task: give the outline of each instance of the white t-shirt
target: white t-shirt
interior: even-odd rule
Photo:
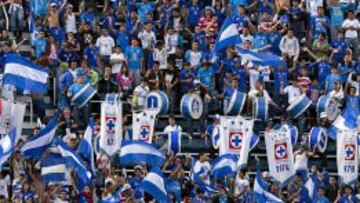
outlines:
[[[167,68],[167,52],[165,48],[164,48],[161,50],[160,50],[156,48],[155,47],[153,55],[154,57],[154,61],[158,61],[160,64],[159,70],[163,70]]]
[[[330,97],[334,97],[335,98],[339,101],[343,100],[344,98],[344,94],[343,90],[339,90],[337,93],[335,90],[332,90],[329,94]]]
[[[198,51],[199,52],[193,52],[192,50],[188,50],[186,54],[186,57],[191,66],[192,67],[196,67],[200,65],[201,64],[202,52]]]
[[[346,29],[346,28],[351,27],[351,26],[356,28],[358,29],[360,28],[360,24],[358,20],[356,19],[353,20],[347,19],[343,22],[342,27]],[[345,38],[357,38],[358,36],[358,32],[355,30],[347,30],[345,33]]]
[[[177,125],[172,126],[170,125],[169,125],[165,127],[164,132],[165,133],[167,134],[174,131],[179,131],[181,134],[182,130],[181,126]]]
[[[10,183],[10,177],[8,176],[7,175],[4,179],[0,179],[0,195],[4,195],[7,199],[8,197],[8,186]]]
[[[323,7],[323,0],[306,0],[306,9],[311,15],[312,16],[316,16],[318,15],[317,10],[318,7]]]
[[[308,168],[308,158],[306,154],[307,153],[301,153],[303,154],[298,154],[293,158],[295,159],[294,168],[296,170],[307,170]]]
[[[170,54],[175,54],[176,50],[176,48],[178,45],[178,41],[179,35],[177,33],[173,33],[175,34],[169,35],[170,34],[165,35],[165,47],[169,55]]]
[[[249,72],[249,76],[250,88],[251,90],[255,89],[255,85],[258,80],[259,80],[260,76],[260,72],[254,69],[250,69]]]
[[[206,162],[208,161],[201,163],[198,159],[198,162],[197,160],[194,166],[194,173],[199,173],[203,168],[203,172],[199,174],[201,178],[202,177],[205,177],[204,182],[208,184],[210,184],[210,174],[211,166],[209,162]]]
[[[153,31],[149,32],[148,32],[145,30],[141,31],[138,35],[139,40],[140,39],[142,43],[142,47],[143,49],[150,48],[154,48],[156,40],[156,37],[154,32]]]
[[[146,96],[149,91],[149,87],[145,86],[147,87],[144,87],[140,85],[139,85],[135,88],[134,93],[136,93],[138,96],[139,94],[138,99],[138,105],[142,106],[143,104],[144,106],[145,98]]]
[[[290,85],[286,87],[285,87],[283,91],[288,95],[288,100],[289,104],[292,104],[300,95],[301,97],[301,90],[297,87],[295,87],[291,85]]]
[[[256,98],[258,93],[259,93],[259,91],[255,89],[253,89],[248,92],[248,96],[252,99],[255,99]],[[269,95],[267,91],[265,90],[263,90],[264,96],[265,99],[269,102],[273,101],[272,100]]]
[[[248,189],[249,185],[249,181],[248,180],[244,178],[245,179],[241,179],[237,176],[236,175],[235,183],[234,194],[237,195],[243,190],[244,190],[246,186]],[[237,198],[240,199],[241,199],[241,197]],[[243,196],[245,193],[247,192],[243,193]]]
[[[111,36],[103,37],[105,36],[101,36],[97,39],[96,44],[96,46],[100,48],[100,55],[103,56],[110,56],[112,54],[112,50],[115,46],[115,44],[114,40]]]
[[[73,33],[77,33],[76,20],[75,14],[71,14],[73,15],[68,15],[66,20],[65,23],[66,33],[70,33],[71,32]]]
[[[118,53],[120,54],[114,53],[113,54],[112,53],[110,57],[110,61],[113,60],[125,60],[125,57],[123,53]],[[112,73],[114,74],[119,73],[122,67],[122,63],[114,63],[112,66]]]

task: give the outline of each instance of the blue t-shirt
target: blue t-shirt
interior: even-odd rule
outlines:
[[[64,49],[63,49],[59,52],[59,56],[58,54],[60,60],[64,62],[70,62],[73,58],[74,57],[75,57],[73,53],[71,51],[67,51]]]
[[[328,200],[329,199],[324,196],[322,197],[317,197],[317,199],[316,203],[330,203],[330,201]]]
[[[134,70],[139,70],[141,69],[143,54],[142,49],[138,47],[128,46],[125,51],[125,55],[127,60],[129,69]]]
[[[168,193],[173,193],[175,197],[176,202],[181,202],[182,198],[181,191],[181,184],[178,180],[174,180],[169,178],[169,179],[166,180],[166,188]]]
[[[126,49],[129,45],[129,37],[127,33],[123,32],[118,32],[116,35],[116,44],[123,50],[121,51],[125,51]]]
[[[64,72],[59,78],[58,87],[61,93],[64,93],[65,89],[69,88],[73,83],[74,79],[72,74],[68,71]]]
[[[269,45],[270,37],[268,33],[260,33],[258,32],[254,34],[254,49],[259,49],[267,45]]]
[[[274,73],[274,85],[275,91],[280,91],[281,86],[286,87],[288,84],[288,74],[287,70],[283,70],[283,71],[276,70]]]
[[[317,38],[320,33],[325,33],[323,34],[327,35],[327,30],[325,26],[323,25],[329,25],[329,21],[328,17],[322,16],[324,17],[316,16],[311,18],[311,25],[313,26],[313,30],[312,30],[314,39],[315,38]]]
[[[230,4],[232,9],[233,14],[238,14],[238,6],[242,5],[244,6],[248,6],[249,4],[248,0],[230,0]]]
[[[234,63],[234,59],[232,58],[226,58],[222,60],[221,59],[221,64],[222,62],[224,64],[221,74],[223,77],[227,71],[231,71],[233,72],[235,64]]]
[[[354,95],[356,96],[347,96],[345,99],[345,107],[343,111],[343,116],[348,119],[348,121],[352,120],[356,122],[357,120],[357,118],[360,114],[360,96],[358,95]],[[355,124],[356,126],[356,123]]]
[[[144,195],[142,190],[137,189],[140,184],[142,180],[142,178],[139,179],[134,176],[129,180],[129,183],[131,186],[135,191],[134,197],[137,199],[139,199],[143,197]]]
[[[357,202],[358,202],[358,198],[356,196],[352,195],[351,195],[349,199],[349,197],[343,196],[339,199],[338,203],[350,203],[350,199],[349,201],[350,198],[352,203]]]
[[[231,17],[234,23],[236,24],[239,31],[242,31],[243,28],[249,25],[249,20],[248,16],[244,15],[232,15]]]
[[[233,77],[239,78],[238,79],[238,86],[239,90],[244,91],[246,91],[248,87],[248,82],[246,69],[245,71],[244,67],[240,67],[242,68],[234,68],[233,73]]]
[[[203,68],[200,68],[197,73],[197,77],[198,77],[201,83],[207,87],[213,88],[211,87],[213,87],[213,83],[214,75],[215,74],[212,68],[213,67],[208,67],[206,70],[203,66]]]
[[[331,47],[335,49],[339,49],[339,52],[335,53],[334,53],[333,57],[337,62],[342,61],[346,53],[346,52],[349,48],[349,46],[346,40],[344,39],[340,40],[336,39],[332,41],[331,46]]]
[[[333,89],[335,81],[341,81],[341,79],[340,75],[335,75],[332,74],[328,75],[326,79],[326,84],[327,82],[328,88],[327,93],[331,92]]]
[[[191,5],[190,7],[189,5],[188,12],[188,22],[191,27],[192,27],[196,26],[201,16],[201,9],[199,5]]]
[[[78,92],[84,87],[84,84],[74,83],[69,87],[68,93],[71,97],[73,96]]]
[[[80,17],[82,23],[89,22],[90,24],[90,29],[93,30],[95,26],[95,21],[96,17],[94,13],[95,12],[87,12],[87,11],[83,13]]]
[[[271,45],[270,52],[279,56],[281,55],[281,51],[279,47],[282,36],[278,33],[277,32],[275,33],[270,34],[270,41]]]
[[[344,83],[347,81],[348,77],[350,70],[351,72],[353,67],[350,65],[351,66],[344,64],[340,63],[338,66],[338,68],[337,68],[341,77],[341,82]]]
[[[35,53],[34,53],[36,58],[40,58],[42,55],[46,53],[46,51],[47,41],[43,39],[37,39],[37,41],[36,39],[34,43],[35,49]]]
[[[273,9],[269,6],[266,4],[265,4],[263,0],[258,0],[258,5],[259,11],[260,13],[267,12],[270,14],[273,14]],[[274,0],[269,0],[267,1],[271,4],[274,4]]]
[[[87,57],[87,61],[89,66],[92,67],[97,67],[98,63],[97,65],[97,56],[99,52],[99,49],[96,47],[91,48],[91,46],[90,48],[89,46],[85,48],[83,52],[83,55]]]
[[[147,13],[151,13],[153,12],[155,3],[153,2],[148,2],[146,3],[136,3],[137,8],[138,6],[138,11],[140,18],[141,21],[144,22],[146,21],[146,15]]]
[[[197,33],[193,33],[192,35],[192,39],[198,42],[199,44],[199,50],[201,51],[205,51],[206,49],[207,44],[206,41],[205,32],[203,31],[201,31]]]
[[[47,12],[47,8],[48,0],[32,0],[33,11],[36,17],[37,16],[45,16]]]
[[[196,70],[194,69],[189,70],[183,69],[182,69],[180,73],[180,80],[194,79],[196,78]],[[180,85],[181,83],[181,91],[185,93],[186,92],[193,87],[193,84],[191,83],[185,83],[181,82]]]
[[[331,74],[331,66],[329,62],[327,61],[320,61],[318,62],[314,62],[308,65],[308,68],[312,69],[316,67],[317,69],[317,76],[320,88],[323,89],[325,88],[325,85],[327,76]]]
[[[334,5],[328,5],[328,7],[330,10],[330,22],[332,26],[341,26],[344,20],[344,8],[346,7],[345,4],[336,4]]]

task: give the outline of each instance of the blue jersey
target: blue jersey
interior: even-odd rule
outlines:
[[[337,4],[333,5],[328,5],[328,7],[330,11],[330,22],[332,26],[341,26],[344,20],[344,13],[343,9],[346,7],[345,4]]]
[[[136,176],[134,176],[130,178],[129,183],[131,186],[135,191],[134,197],[137,199],[138,199],[142,198],[144,194],[143,193],[141,190],[137,189],[140,184],[142,180],[142,178],[139,178],[141,179],[134,177]]]
[[[40,58],[42,56],[46,53],[47,41],[43,39],[37,39],[37,41],[36,39],[34,43],[35,49],[35,53],[34,53],[36,58]]]
[[[316,67],[317,69],[317,77],[319,84],[320,88],[323,89],[325,88],[325,85],[327,76],[331,74],[331,66],[329,62],[327,61],[320,61],[318,62],[314,62],[308,65],[308,68],[313,69]]]
[[[313,38],[317,38],[320,33],[325,33],[323,34],[327,35],[327,30],[325,25],[329,26],[329,19],[327,17],[323,16],[324,17],[316,16],[311,18],[311,23],[313,27],[313,31],[312,29],[313,34]]]
[[[258,32],[254,34],[254,49],[259,49],[265,46],[269,45],[270,37],[268,33],[258,33]]]
[[[232,15],[232,17],[231,17],[234,23],[236,24],[239,31],[240,32],[241,32],[243,28],[249,25],[249,20],[248,16],[244,15]]]
[[[83,55],[86,56],[87,61],[89,66],[92,67],[97,67],[98,63],[97,65],[97,56],[99,52],[99,49],[96,47],[91,48],[91,46],[90,48],[89,46],[85,48],[83,52]]]
[[[331,92],[333,89],[335,81],[341,81],[341,79],[340,75],[335,75],[329,74],[331,75],[328,75],[326,79],[326,83],[328,86],[327,93]]]
[[[331,42],[330,46],[335,49],[339,49],[339,51],[333,55],[334,60],[336,60],[338,62],[342,61],[346,53],[346,52],[349,48],[349,46],[346,40],[344,39],[340,40],[336,39]]]
[[[341,82],[344,83],[346,82],[348,78],[349,72],[351,72],[353,67],[350,65],[348,65],[340,63],[338,66],[338,68],[337,68],[341,77]]]
[[[240,67],[242,68],[235,68],[233,71],[233,77],[238,78],[238,86],[239,90],[244,91],[246,91],[248,87],[248,82],[246,69],[245,71],[244,67]]]
[[[199,50],[204,51],[206,50],[207,43],[206,42],[205,32],[203,31],[198,32],[200,33],[193,33],[192,38],[199,43]]]
[[[283,70],[283,71],[276,70],[274,73],[274,85],[275,91],[280,91],[281,86],[284,87],[288,86],[288,74],[287,70]]]
[[[93,30],[95,26],[95,21],[96,17],[94,13],[92,12],[84,12],[80,17],[82,23],[89,22],[90,24],[90,29]]]
[[[201,16],[201,9],[199,5],[191,5],[188,9],[188,22],[191,27],[192,27],[196,26]]]
[[[175,197],[176,202],[181,202],[182,198],[181,191],[181,185],[180,181],[171,179],[170,178],[166,180],[166,188],[168,193],[172,193]]]
[[[214,72],[212,68],[213,67],[208,67],[207,70],[204,66],[203,68],[200,68],[197,73],[197,77],[198,77],[201,83],[207,87],[213,87],[213,81],[215,73]]]
[[[146,21],[146,14],[148,13],[152,13],[154,9],[154,4],[155,6],[154,2],[149,2],[145,3],[136,3],[137,8],[138,6],[138,11],[140,18],[141,21],[144,22]]]
[[[48,0],[32,0],[33,11],[35,15],[36,16],[40,16],[44,17],[45,16],[47,12],[47,8]]]
[[[127,33],[123,32],[118,32],[116,35],[116,44],[123,50],[121,51],[125,51],[126,49],[129,45],[129,37]]]
[[[258,0],[258,4],[259,12],[261,13],[268,12],[270,15],[273,14],[273,9],[269,6],[266,4],[265,4],[263,0]],[[274,0],[268,0],[269,3],[274,5]]]
[[[140,70],[141,68],[142,63],[143,55],[142,49],[138,47],[128,46],[125,51],[125,55],[127,60],[129,69],[134,70]]]

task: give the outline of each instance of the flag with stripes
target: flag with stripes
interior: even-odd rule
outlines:
[[[0,140],[0,167],[5,163],[12,154],[16,145],[16,133],[17,129],[16,128],[12,128],[7,135]]]
[[[47,156],[42,160],[40,164],[42,181],[44,181],[44,183],[55,182],[61,182],[65,181],[65,177],[66,167],[65,161],[62,157],[60,153],[50,152],[48,156]]]

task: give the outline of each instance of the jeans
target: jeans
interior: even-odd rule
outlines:
[[[354,60],[358,60],[357,59],[359,55],[359,43],[358,38],[346,38],[346,39],[349,44],[351,48],[352,46],[353,52],[352,56]]]
[[[13,33],[17,32],[21,33],[23,30],[25,20],[24,19],[24,10],[22,6],[22,5],[15,4],[11,4],[9,10],[9,14],[10,28]],[[20,37],[19,35],[18,37]]]
[[[173,90],[170,90],[167,95],[169,100],[169,114],[172,115],[175,113],[175,106],[177,91]]]
[[[133,70],[135,69],[130,69],[129,72],[132,78],[133,78],[132,87],[134,87],[138,86],[141,82],[141,73],[140,75],[141,70],[139,69]]]

